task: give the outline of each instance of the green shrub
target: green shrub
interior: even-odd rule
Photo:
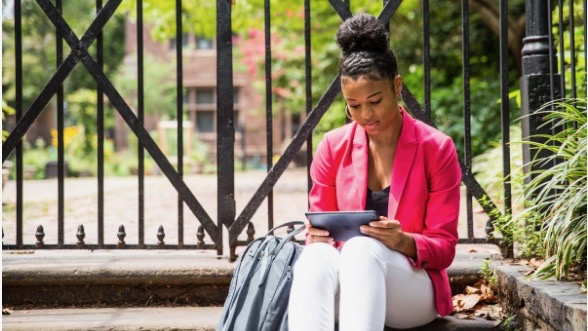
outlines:
[[[554,125],[562,130],[554,134],[544,134],[531,137],[545,142],[522,141],[534,149],[535,155],[547,151],[550,155],[534,158],[528,166],[539,169],[524,174],[529,184],[525,185],[523,197],[527,200],[527,208],[515,217],[513,221],[530,218],[537,218],[544,236],[543,245],[545,262],[536,272],[537,276],[543,278],[553,277],[560,279],[567,277],[571,269],[580,266],[585,270],[586,262],[587,218],[587,149],[586,98],[571,99],[549,103],[540,109],[539,114],[544,115],[545,125],[550,127]],[[555,160],[555,165],[546,169],[540,169],[540,165],[552,164]]]

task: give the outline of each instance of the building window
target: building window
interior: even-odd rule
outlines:
[[[184,89],[183,94],[183,103],[186,105],[190,104],[190,89]]]
[[[214,102],[214,90],[212,89],[197,89],[196,92],[196,103],[200,105],[207,104],[213,104]]]
[[[199,50],[208,50],[213,49],[213,43],[212,39],[206,38],[201,36],[197,36],[196,39],[196,49]]]
[[[184,102],[186,103],[186,107],[191,113],[190,117],[194,122],[196,132],[206,139],[210,140],[214,140],[214,134],[217,130],[216,126],[217,116],[217,107],[216,103],[217,99],[216,88],[208,86],[206,87],[191,87],[186,90],[184,96]],[[239,125],[239,94],[240,88],[234,86],[234,97],[235,103],[233,107],[234,109],[234,127],[237,132],[240,130]]]
[[[196,120],[196,128],[198,132],[203,133],[211,133],[215,132],[214,127],[215,115],[214,117],[215,113],[214,111],[197,111]]]

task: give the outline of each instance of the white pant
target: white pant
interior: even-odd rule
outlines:
[[[413,269],[405,255],[389,249],[376,239],[365,237],[354,237],[345,243],[340,252],[332,246],[324,243],[315,243],[307,245],[295,265],[293,282],[289,304],[289,329],[293,331],[324,330],[333,330],[337,317],[340,330],[366,331],[383,330],[384,325],[396,328],[408,328],[423,325],[435,319],[437,315],[434,302],[434,289],[429,277],[424,270]]]

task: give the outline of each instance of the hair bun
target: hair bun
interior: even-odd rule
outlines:
[[[385,52],[390,49],[388,32],[386,30],[385,25],[372,15],[362,13],[353,16],[347,19],[340,27],[336,35],[337,42],[344,54],[348,54],[354,52],[366,51],[371,52]]]

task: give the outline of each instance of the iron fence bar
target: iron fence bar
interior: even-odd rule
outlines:
[[[509,97],[508,74],[509,69],[508,60],[508,0],[501,0],[499,5],[500,41],[500,58],[501,82],[500,86],[501,92],[501,112],[503,167],[504,189],[504,215],[509,217],[512,211],[511,190],[511,186],[510,149],[510,112]],[[514,256],[513,246],[509,244],[507,253],[508,257]],[[550,56],[550,68],[553,69],[552,62]],[[505,238],[507,243],[511,242],[510,238]],[[551,25],[550,26],[549,34],[551,37]],[[553,92],[553,80],[551,86]],[[552,50],[551,44],[550,42],[550,50]]]
[[[220,232],[206,212],[178,174],[130,108],[87,51],[87,46],[95,37],[96,29],[101,29],[104,24],[116,9],[122,0],[110,0],[103,8],[84,36],[80,41],[65,21],[56,11],[54,6],[47,0],[38,0],[42,8],[55,26],[62,30],[62,34],[70,46],[76,51],[69,55],[75,59],[79,56],[86,69],[108,97],[113,105],[153,158],[156,163],[182,197],[184,201],[198,219],[217,247],[222,247]]]
[[[98,206],[98,245],[104,245],[104,98],[101,88],[97,85],[97,167],[98,195],[97,200]],[[98,34],[96,41],[97,43],[97,62],[101,70],[103,70],[103,34],[102,32]],[[98,14],[102,8],[102,0],[96,0],[96,14]]]
[[[46,85],[43,90],[20,119],[2,146],[2,156],[4,163],[14,150],[17,144],[20,144],[24,135],[33,123],[43,111],[45,107],[54,94],[55,95],[59,87],[75,66],[79,60],[72,52],[65,60],[54,75]]]
[[[17,123],[21,120],[23,115],[22,112],[23,107],[22,102],[23,97],[22,70],[22,23],[21,0],[14,1],[15,19],[15,87],[16,91],[15,100],[15,114]],[[23,242],[23,144],[19,139],[16,146],[16,241],[17,247],[22,246]],[[5,143],[2,147],[3,153],[3,163],[6,159],[4,156]]]
[[[330,3],[332,7],[337,13],[341,18],[343,21],[352,16],[349,5],[350,5],[349,2],[344,2],[340,0],[329,0]]]
[[[430,64],[430,15],[429,0],[423,0],[422,6],[423,14],[423,47],[424,77],[424,105],[425,111],[429,114],[431,114],[431,87]]]
[[[378,16],[378,20],[385,24],[389,24],[390,21],[392,17],[402,2],[404,0],[388,0],[385,4],[381,12]]]
[[[18,121],[16,126],[2,146],[2,154],[3,162],[7,159],[14,150],[16,146],[22,139],[24,135],[36,119],[42,112],[53,95],[55,95],[59,87],[75,66],[79,60],[76,53],[79,50],[87,49],[97,36],[97,29],[99,32],[114,12],[113,7],[115,9],[122,0],[111,0],[107,6],[100,12],[85,33],[81,40],[77,40],[78,44],[75,44],[71,52],[29,108],[22,118]],[[43,10],[48,6],[54,9],[54,6],[46,0],[36,0]],[[63,24],[69,28],[65,22]],[[64,35],[66,38],[71,36]],[[55,15],[59,16],[59,12]]]
[[[555,101],[555,78],[554,80],[555,70],[554,65],[557,63],[554,61],[553,36],[552,10],[552,1],[547,1],[548,12],[547,17],[548,32],[549,54],[549,64],[550,86],[550,99]],[[551,110],[554,111],[554,104],[551,105]]]
[[[569,15],[569,19],[570,29],[569,33],[570,37],[570,45],[571,67],[571,81],[572,97],[574,100],[577,96],[576,81],[576,64],[575,41],[575,34],[574,29],[575,31],[574,20],[574,1],[570,0],[569,5],[570,14]],[[574,127],[577,128],[577,124],[575,123]]]
[[[264,0],[264,28],[265,38],[264,42],[265,46],[265,71],[266,113],[266,155],[267,171],[268,173],[273,166],[273,105],[272,90],[271,63],[272,59],[271,50],[271,8],[269,0]],[[267,195],[268,211],[268,229],[272,229],[274,227],[273,188],[270,188]]]
[[[142,126],[144,119],[144,60],[143,25],[143,0],[137,0],[137,6],[136,10],[137,18],[137,28],[136,32],[137,44],[137,84],[138,119]],[[138,232],[139,246],[144,245],[144,208],[144,155],[144,151],[140,138],[137,145],[138,147],[138,228]]]
[[[63,83],[61,83],[57,91],[57,118],[58,152],[58,167],[57,171],[58,179],[58,245],[64,245],[64,163],[64,139],[63,135],[64,125],[64,94]],[[59,68],[63,61],[63,40],[60,32],[57,28],[56,33],[56,67]],[[63,13],[61,0],[56,0],[56,8],[60,15]]]
[[[344,21],[348,18],[352,16],[351,9],[351,0],[343,0],[344,3],[347,11],[349,12],[349,16],[344,17],[338,12],[339,15],[342,19]],[[353,119],[346,115],[345,118],[345,124],[347,124],[351,123],[352,120]],[[389,31],[389,24],[388,24],[386,25],[385,26],[386,30]],[[346,11],[342,13],[345,15],[347,15]],[[384,4],[385,6],[385,1],[387,0],[384,0]]]
[[[312,80],[311,63],[311,9],[310,0],[304,0],[305,41],[305,73],[306,105],[306,115],[308,115],[312,109],[312,85],[311,78]],[[310,167],[313,157],[313,148],[312,135],[307,138],[307,151],[306,155],[307,175],[307,191],[310,192],[312,185],[312,180],[310,176]],[[308,202],[308,208],[311,206]]]
[[[223,223],[227,228],[234,222],[235,216],[234,181],[234,141],[235,137],[234,118],[234,97],[232,51],[232,39],[231,0],[217,0],[217,153],[218,181],[218,221],[220,230]],[[219,247],[219,255],[222,254],[222,247]],[[228,238],[232,238],[230,233]]]
[[[412,93],[407,85],[403,85],[401,93],[402,98],[404,102],[410,111],[412,115],[419,120],[431,126],[436,128],[436,126],[433,122],[431,118],[431,113],[424,110],[418,102]]]
[[[558,0],[558,15],[559,49],[560,60],[561,80],[561,95],[564,99],[566,97],[565,78],[566,73],[565,66],[565,62],[564,39],[564,34],[563,30],[564,26],[563,19],[564,21],[563,10],[563,0]]]
[[[464,161],[465,173],[468,177],[472,175],[472,160],[471,137],[471,120],[470,97],[470,78],[469,45],[470,41],[469,28],[469,0],[462,0],[462,56],[463,78],[463,94],[464,134]],[[469,242],[474,239],[473,226],[473,213],[472,194],[468,187],[466,189],[467,230]]]
[[[312,132],[324,114],[335,99],[340,91],[340,77],[338,74],[315,107],[309,114],[307,118],[295,135],[283,154],[274,166],[270,170],[267,176],[257,190],[234,223],[229,228],[229,234],[235,236],[241,233],[270,190],[278,180],[294,157],[296,153]]]
[[[183,48],[182,13],[182,0],[176,0],[176,72],[176,84],[177,98],[176,102],[177,112],[177,125],[178,129],[177,134],[177,152],[178,156],[177,160],[178,166],[178,173],[181,179],[183,176],[183,98]],[[184,229],[183,206],[183,201],[178,193],[178,245],[183,247],[184,241]]]

